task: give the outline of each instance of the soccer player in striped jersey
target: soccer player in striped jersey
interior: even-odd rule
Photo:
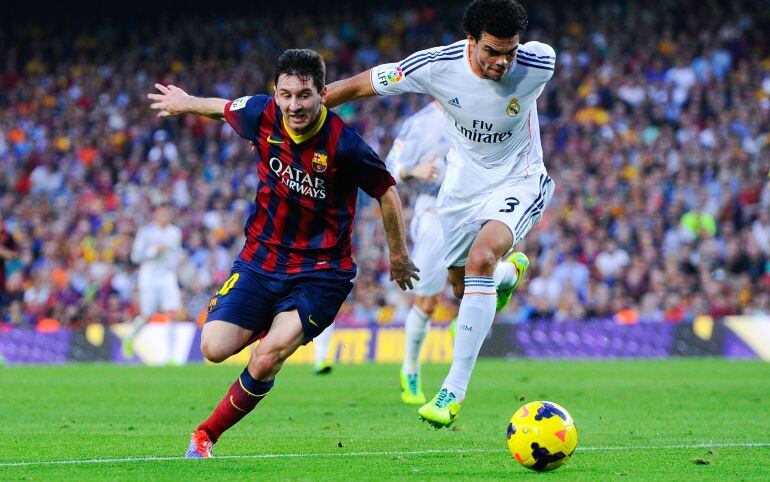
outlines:
[[[213,446],[222,433],[250,412],[266,396],[285,360],[301,345],[309,342],[331,324],[351,289],[356,267],[351,254],[351,234],[358,188],[380,202],[390,255],[390,277],[403,289],[412,288],[412,279],[419,279],[406,251],[400,200],[384,163],[353,129],[325,108],[325,66],[320,55],[312,50],[287,50],[278,58],[275,74],[275,96],[257,95],[232,100],[192,97],[177,87],[155,84],[160,93],[148,94],[159,117],[188,113],[226,120],[239,135],[253,144],[256,157],[254,165],[259,177],[254,211],[245,223],[246,243],[233,265],[231,276],[210,302],[208,316],[202,332],[201,351],[211,362],[221,362],[258,338],[262,341],[253,349],[247,366],[209,417],[193,433],[186,456],[190,458],[210,458]]]
[[[443,106],[446,129],[451,137],[452,147],[447,156],[447,172],[436,203],[445,238],[445,263],[454,292],[461,299],[451,368],[436,396],[418,410],[421,418],[439,427],[452,425],[458,414],[482,343],[491,326],[496,309],[505,306],[530,262],[523,253],[513,252],[513,248],[540,219],[553,194],[554,184],[546,171],[540,139],[536,101],[554,72],[555,52],[549,45],[535,41],[519,43],[527,25],[526,11],[516,0],[474,0],[467,9],[463,20],[467,38],[449,45],[420,51],[399,62],[380,65],[353,77],[328,85],[327,105],[332,107],[354,99],[376,95],[392,95],[409,92],[429,94]]]

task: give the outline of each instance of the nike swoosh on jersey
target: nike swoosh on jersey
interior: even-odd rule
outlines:
[[[320,326],[316,324],[312,319],[312,315],[311,314],[308,318],[308,321],[312,324],[317,327],[318,327]]]
[[[274,144],[279,144],[283,143],[283,140],[279,139],[273,139],[271,134],[267,139],[268,142]]]

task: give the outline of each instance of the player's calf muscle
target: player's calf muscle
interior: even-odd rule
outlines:
[[[259,353],[255,350],[251,355],[248,366],[249,372],[255,379],[264,381],[264,379],[274,377],[282,366],[284,360],[277,351],[270,351]]]
[[[263,347],[259,346],[253,351],[248,364],[249,373],[256,379],[262,381],[267,381],[273,378],[280,370],[288,357],[297,349],[295,345],[285,346]]]

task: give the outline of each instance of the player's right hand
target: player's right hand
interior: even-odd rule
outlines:
[[[182,114],[187,112],[187,102],[191,96],[181,89],[173,85],[165,86],[156,82],[155,87],[162,93],[150,93],[146,96],[152,100],[157,101],[149,105],[151,109],[159,111],[157,117],[162,118]]]
[[[413,289],[413,284],[412,280],[418,281],[420,279],[417,274],[419,270],[407,255],[392,255],[390,261],[390,280],[396,282],[402,290]]]

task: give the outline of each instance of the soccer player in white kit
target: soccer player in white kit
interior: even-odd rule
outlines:
[[[380,65],[353,77],[328,85],[327,106],[331,107],[353,99],[376,95],[392,95],[409,92],[430,94],[443,107],[446,127],[453,143],[447,158],[447,173],[438,197],[438,212],[445,238],[445,260],[455,295],[461,297],[452,366],[435,398],[419,408],[420,417],[438,427],[450,426],[458,415],[479,350],[494,318],[497,294],[501,292],[509,297],[529,263],[523,253],[513,253],[511,263],[499,263],[540,219],[553,194],[554,184],[546,171],[540,139],[536,101],[554,72],[555,52],[549,45],[535,41],[519,44],[527,25],[526,12],[516,0],[474,0],[466,11],[463,24],[468,38],[449,45],[420,51],[399,62]]]
[[[134,319],[130,332],[123,341],[123,356],[130,359],[133,355],[133,341],[141,329],[155,313],[166,313],[173,321],[181,308],[181,295],[177,277],[177,268],[182,252],[182,231],[171,223],[172,215],[171,207],[163,201],[156,206],[153,215],[153,222],[141,227],[138,231],[132,247],[131,260],[139,265],[138,283],[140,314]],[[169,331],[170,354],[173,346],[173,326]]]
[[[451,146],[448,134],[443,123],[444,115],[440,105],[435,100],[404,121],[386,159],[388,168],[399,183],[406,182],[414,185],[417,196],[414,202],[410,231],[412,242],[411,258],[420,270],[420,279],[414,287],[414,303],[407,315],[405,326],[404,358],[400,374],[402,391],[401,398],[404,403],[423,405],[426,399],[422,389],[420,373],[420,354],[422,345],[431,325],[431,318],[437,306],[439,297],[446,284],[447,269],[440,261],[443,257],[444,238],[436,207],[436,199],[446,168],[446,154]]]
[[[443,263],[436,261],[442,259],[444,238],[436,210],[436,199],[446,166],[445,157],[451,145],[448,134],[443,124],[442,107],[435,100],[404,121],[386,159],[387,167],[397,182],[415,184],[415,191],[418,195],[414,203],[410,231],[412,246],[411,258],[420,271],[420,280],[416,282],[414,289],[414,303],[405,320],[405,335],[404,358],[400,374],[402,391],[401,395],[402,401],[408,404],[425,404],[425,399],[420,378],[420,354],[422,345],[431,325],[431,318],[438,303],[438,299],[446,284],[447,270]],[[329,351],[331,339],[335,327],[334,323],[313,340],[314,354],[314,374],[329,374],[333,367]]]

